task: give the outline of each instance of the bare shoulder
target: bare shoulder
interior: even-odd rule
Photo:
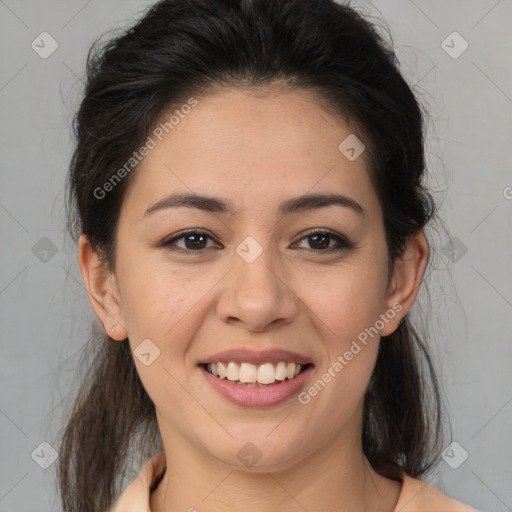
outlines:
[[[394,512],[416,512],[420,511],[425,512],[478,512],[477,510],[465,504],[450,497],[429,484],[422,480],[410,477],[409,475],[403,474],[402,489],[399,499]]]

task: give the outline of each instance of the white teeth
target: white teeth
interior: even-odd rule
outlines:
[[[240,363],[239,378],[234,380],[239,380],[243,382],[253,383],[257,381],[257,369],[255,365],[247,363]]]
[[[226,366],[222,363],[220,362],[216,365],[215,363],[211,363],[212,371],[213,374],[213,367],[216,366],[217,366],[218,373],[218,377],[222,379],[226,377]]]
[[[239,380],[239,366],[237,363],[233,362],[229,362],[227,366],[226,377],[228,380],[235,381]]]
[[[276,365],[276,369],[275,376],[276,380],[280,380],[281,381],[286,379],[287,375],[287,367],[286,363],[282,362],[280,362]]]
[[[300,373],[303,367],[302,365],[294,363],[278,362],[275,367],[272,363],[268,362],[257,366],[253,364],[244,362],[240,363],[231,361],[224,363],[210,363],[206,365],[207,371],[222,379],[226,378],[230,381],[239,383],[258,384],[268,385],[278,381],[282,381],[286,379],[292,379]]]
[[[207,364],[206,369],[211,373],[216,376],[218,376],[218,374],[217,365]]]
[[[257,377],[257,382],[264,384],[271,384],[275,382],[275,371],[274,367],[272,363],[266,363],[258,366]]]

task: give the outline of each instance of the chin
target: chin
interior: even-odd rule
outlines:
[[[304,457],[303,448],[303,436],[297,437],[296,442],[285,432],[268,434],[271,430],[254,428],[246,430],[245,435],[235,438],[231,438],[227,441],[217,443],[209,450],[211,455],[216,459],[227,465],[232,469],[256,473],[274,472],[286,470],[298,463]],[[211,436],[207,441],[211,443]]]

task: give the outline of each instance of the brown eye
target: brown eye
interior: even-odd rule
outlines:
[[[182,237],[185,243],[186,249],[202,249],[206,247],[206,242],[207,236],[199,233],[197,234],[192,234],[186,235]]]
[[[300,242],[307,239],[308,247],[302,247],[317,252],[327,253],[341,250],[351,248],[354,246],[351,242],[342,235],[327,231],[314,231],[301,239]],[[334,241],[338,243],[334,245],[330,245]]]
[[[211,247],[207,247],[208,240],[213,240],[211,236],[204,232],[195,230],[189,230],[162,242],[161,246],[183,252],[199,252]],[[178,245],[178,242],[183,241],[183,245]]]
[[[346,250],[356,246],[342,235],[328,231],[313,231],[308,234],[299,240],[299,244],[305,241],[309,245],[300,247],[313,252],[322,253],[329,253],[337,251]],[[208,233],[197,230],[188,230],[162,242],[159,246],[184,253],[200,253],[205,250],[215,247],[219,248],[219,245],[207,245],[209,240],[214,240]]]

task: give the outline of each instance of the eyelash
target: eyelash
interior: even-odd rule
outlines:
[[[328,236],[334,239],[338,242],[338,246],[332,247],[328,249],[306,249],[306,250],[317,253],[329,254],[331,253],[355,248],[356,244],[350,241],[342,235],[326,230],[310,230],[297,242],[300,242],[305,239],[313,237],[315,235]],[[196,250],[170,247],[178,241],[185,238],[190,235],[200,235],[205,236],[212,240],[215,240],[206,232],[195,229],[189,229],[158,244],[161,247],[165,248],[189,255],[194,254],[201,254],[209,248],[204,248]]]

